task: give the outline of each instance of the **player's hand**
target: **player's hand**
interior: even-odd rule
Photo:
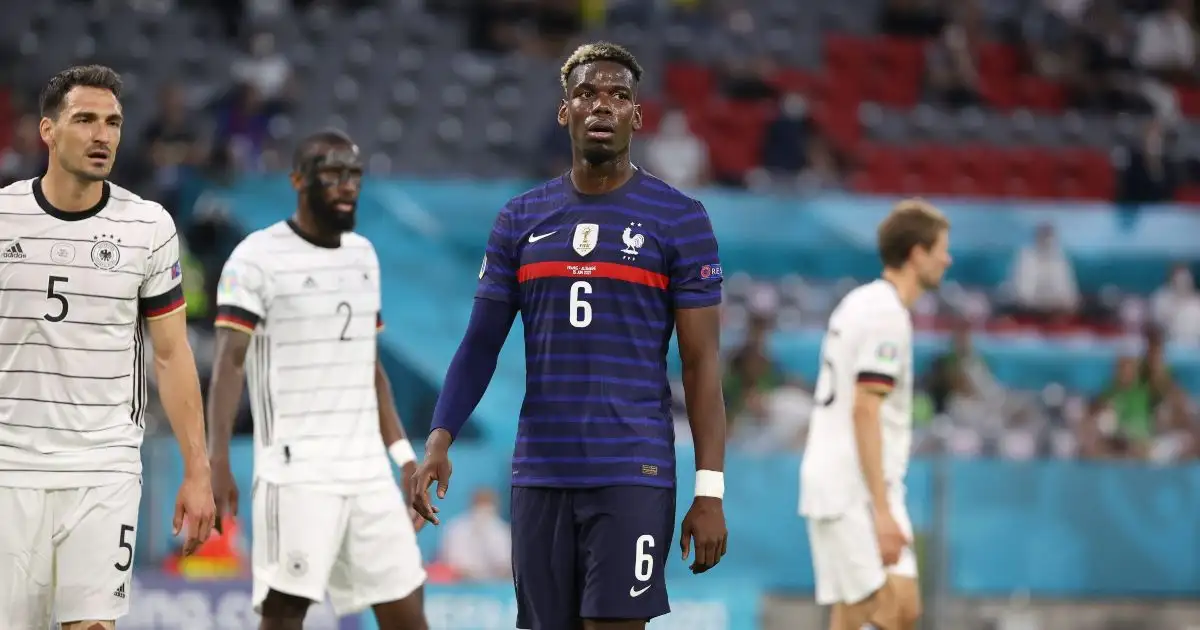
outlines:
[[[683,559],[687,560],[694,541],[695,556],[690,568],[694,574],[703,573],[717,564],[726,552],[728,533],[721,499],[711,497],[697,496],[682,522],[680,543]]]
[[[215,507],[215,526],[219,533],[223,533],[222,528],[225,515],[237,517],[239,505],[239,492],[228,459],[220,458],[214,458],[210,460],[212,490]]]
[[[179,535],[182,530],[186,536],[183,549],[184,556],[190,555],[207,540],[213,526],[215,517],[215,505],[209,469],[202,472],[186,474],[178,492],[173,522],[174,535]]]
[[[401,489],[405,499],[406,511],[415,532],[419,532],[427,521],[422,517],[411,507],[412,503],[411,496],[411,479],[415,476],[417,468],[416,462],[411,462],[402,467],[401,473],[402,485]]]
[[[875,529],[882,561],[885,567],[890,567],[897,563],[904,548],[910,543],[889,510],[878,510],[875,514]]]
[[[410,486],[411,508],[424,520],[439,526],[440,521],[436,515],[440,510],[433,505],[429,496],[429,489],[436,480],[437,484],[437,497],[442,500],[448,491],[450,477],[452,473],[452,465],[448,455],[448,450],[451,440],[449,433],[441,429],[432,431],[427,441],[425,456],[411,479]]]

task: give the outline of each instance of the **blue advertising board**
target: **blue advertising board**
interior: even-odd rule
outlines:
[[[134,578],[130,614],[119,622],[121,630],[244,630],[257,627],[258,617],[251,605],[251,583],[247,580],[191,581],[151,574],[139,574]],[[747,585],[732,585],[722,582],[706,587],[672,587],[672,613],[651,623],[650,630],[756,630],[761,612],[762,591]],[[431,628],[438,630],[511,630],[515,626],[516,606],[512,584],[505,583],[487,584],[427,585],[425,593],[426,616]],[[338,619],[327,603],[311,608],[305,622],[305,630],[379,630],[371,611]]]

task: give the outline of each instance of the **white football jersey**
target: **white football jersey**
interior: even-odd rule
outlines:
[[[286,221],[250,234],[234,251],[224,268],[218,288],[216,325],[253,335],[245,363],[255,431],[255,476],[273,484],[316,484],[332,492],[359,493],[369,481],[393,481],[389,459],[381,437],[375,380],[378,329],[382,328],[379,262],[372,244],[363,235],[344,233],[340,247],[321,246],[306,239]]]
[[[852,290],[832,312],[821,350],[821,366],[815,390],[816,405],[810,419],[808,437],[801,467],[801,489],[800,514],[813,517],[835,516],[869,501],[870,497],[860,469],[852,417],[856,385],[865,381],[893,387],[880,407],[884,479],[892,490],[900,490],[908,467],[912,438],[912,324],[910,315],[890,281],[878,280]]]
[[[119,482],[141,472],[140,447],[142,443],[147,392],[143,319],[166,316],[184,308],[178,238],[173,220],[163,207],[106,181],[100,203],[88,211],[67,213],[50,206],[37,179],[17,182],[0,190],[0,486],[55,489],[93,486]]]

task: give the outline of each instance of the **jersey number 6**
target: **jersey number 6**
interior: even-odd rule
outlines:
[[[46,291],[46,298],[58,301],[60,306],[58,314],[52,314],[48,312],[43,316],[46,321],[53,322],[59,322],[65,319],[68,313],[69,305],[67,300],[64,294],[57,292],[56,287],[56,283],[67,283],[69,278],[58,276],[49,276]]]
[[[580,295],[590,295],[592,292],[592,287],[588,281],[578,281],[571,284],[569,296],[570,323],[573,327],[580,328],[585,328],[590,325],[592,318],[592,311],[590,303],[582,299]]]

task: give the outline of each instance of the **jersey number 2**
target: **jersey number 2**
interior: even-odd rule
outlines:
[[[586,281],[577,281],[572,284],[570,288],[569,299],[570,323],[573,327],[580,328],[585,328],[590,325],[592,318],[592,311],[590,303],[580,297],[583,295],[590,295],[592,292],[592,287],[590,283]]]
[[[348,329],[350,325],[353,314],[351,305],[347,302],[343,301],[338,304],[336,311],[339,314],[345,311],[345,319],[339,338],[340,341],[347,341],[351,339],[347,335]]]
[[[55,284],[68,282],[68,278],[59,276],[49,276],[46,291],[46,298],[50,300],[57,300],[60,306],[59,311],[56,315],[48,312],[43,316],[46,321],[53,322],[59,322],[65,319],[69,310],[69,304],[64,294],[58,292]]]

